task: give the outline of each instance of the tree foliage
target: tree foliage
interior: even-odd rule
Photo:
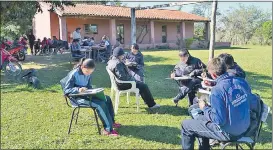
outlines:
[[[1,7],[0,11],[1,17],[1,37],[7,37],[12,38],[25,34],[32,28],[32,20],[35,14],[38,13],[42,13],[41,5],[40,5],[39,1],[1,1]],[[98,0],[94,0],[90,1],[91,0],[75,1],[67,1],[58,0],[54,1],[42,1],[51,5],[49,11],[53,11],[57,8],[63,9],[65,5],[66,6],[74,6],[74,5],[79,3],[94,4],[101,4],[105,5],[111,2],[110,4],[112,5],[116,5],[118,6],[123,4],[118,0],[111,0],[113,1],[108,0],[102,1]]]
[[[190,12],[193,14],[194,14],[211,19],[211,13],[212,3],[210,2],[204,2],[196,4],[195,4],[192,11]],[[195,23],[194,26],[194,34],[196,38],[203,40],[205,35],[205,28],[204,23]],[[217,9],[216,14],[217,16],[221,15],[221,14],[219,10],[220,9]]]
[[[231,8],[225,13],[223,13],[223,15],[219,21],[218,24],[217,33],[218,41],[229,41],[234,45],[248,44],[254,35],[256,31],[258,35],[261,29],[257,29],[262,26],[264,22],[268,21],[270,18],[270,13],[267,12],[253,5],[251,6],[247,6],[240,4],[239,7],[235,8]]]

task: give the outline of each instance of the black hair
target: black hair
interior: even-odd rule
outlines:
[[[95,67],[95,63],[93,59],[86,58],[82,58],[82,60],[81,58],[79,62],[75,68],[77,68],[83,66],[85,68],[90,69],[94,69]]]
[[[138,44],[134,43],[133,45],[132,43],[133,48],[137,50],[139,50],[139,48]]]
[[[92,40],[94,40],[94,37],[91,37]]]
[[[181,57],[190,56],[190,54],[188,50],[189,49],[183,48],[179,51],[179,56]]]
[[[213,58],[210,62],[209,60],[208,66],[208,70],[213,70],[211,71],[215,72],[216,75],[219,76],[225,73],[226,73],[227,69],[227,67],[223,61],[222,62],[220,58]]]
[[[217,57],[221,59],[220,60],[224,62],[226,65],[228,69],[232,67],[234,64],[234,59],[232,55],[231,54],[223,53],[221,54]]]
[[[79,39],[73,39],[72,43],[73,42],[79,42]]]

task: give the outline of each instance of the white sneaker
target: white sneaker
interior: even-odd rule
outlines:
[[[155,104],[154,106],[148,108],[153,109],[160,108],[160,105],[159,104]]]

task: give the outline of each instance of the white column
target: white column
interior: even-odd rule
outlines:
[[[154,22],[152,19],[150,22],[150,35],[151,33],[150,38],[150,43],[154,45],[155,43],[155,35],[154,26]]]
[[[131,8],[131,44],[136,43],[136,14],[135,11],[136,13],[135,8]]]
[[[181,25],[183,26],[181,26],[182,28],[182,34],[184,40],[186,37],[186,32],[185,28],[186,28],[184,20]]]
[[[114,45],[115,45],[117,37],[116,36],[116,29],[117,31],[116,26],[116,20],[114,19],[110,19],[110,36],[111,44]]]
[[[59,22],[60,36],[60,40],[68,41],[67,40],[67,29],[66,18],[61,16],[59,16]]]

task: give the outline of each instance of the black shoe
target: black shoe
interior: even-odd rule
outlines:
[[[179,93],[176,97],[173,98],[173,101],[176,105],[177,108],[178,103],[183,97],[184,96]]]

